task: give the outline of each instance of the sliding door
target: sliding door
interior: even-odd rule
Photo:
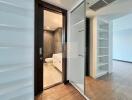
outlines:
[[[70,19],[71,17],[70,23],[71,21],[70,26],[70,34],[69,38],[70,36],[69,45],[69,58],[70,56],[68,63],[69,61],[69,69],[68,71],[69,79],[77,88],[83,92],[84,90],[84,76],[85,60],[85,3],[83,2],[75,8],[70,14]]]
[[[33,71],[34,73],[34,60],[33,62],[34,56],[34,0],[0,0],[0,100],[33,100],[34,98],[34,92],[33,94],[34,89],[34,85],[33,83],[34,77]]]

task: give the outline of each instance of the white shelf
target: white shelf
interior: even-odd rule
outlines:
[[[109,48],[107,47],[97,47],[100,48]]]
[[[98,42],[97,47],[97,53],[98,51],[97,56],[97,61],[96,72],[96,76],[95,74],[96,78],[97,78],[102,76],[108,73],[108,68],[109,70],[108,66],[109,68],[108,60],[106,59],[109,59],[109,51],[108,53],[109,49],[108,51],[109,47],[109,43],[108,45],[109,37],[108,38],[109,34],[108,36],[109,32],[109,24],[102,20],[98,20],[98,25],[97,29],[98,27],[97,32],[98,30],[97,34],[98,38],[97,36],[97,44]]]
[[[106,57],[110,55],[102,55],[100,56],[96,56],[99,57]]]
[[[108,39],[102,38],[98,38],[98,40],[104,40],[108,41]]]
[[[106,65],[108,65],[108,63],[100,63],[102,64],[98,64],[98,67]]]
[[[96,78],[100,77],[108,73],[108,71],[102,70],[103,71],[97,72]]]
[[[104,29],[97,29],[97,31],[106,32],[108,32],[108,30]]]

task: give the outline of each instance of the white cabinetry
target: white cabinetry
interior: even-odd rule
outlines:
[[[97,78],[102,76],[108,73],[109,71],[109,23],[107,21],[100,19],[102,18],[94,17],[95,18],[91,19],[91,37],[90,39],[91,43],[91,47],[89,48],[91,48],[90,52],[91,50],[90,59],[91,60],[90,63],[91,63],[90,66],[90,76],[94,78]]]
[[[96,68],[97,66],[96,71],[96,77],[99,77],[106,74],[107,73],[109,68],[109,63],[108,65],[109,61],[108,63],[109,59],[109,40],[108,42],[109,38],[108,35],[109,37],[109,23],[104,20],[100,19],[98,19],[97,22],[97,64]]]

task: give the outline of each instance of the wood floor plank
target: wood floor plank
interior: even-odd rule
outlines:
[[[92,100],[132,100],[132,94],[131,96],[132,90],[132,63],[128,63],[116,61],[113,61],[113,72],[112,74],[108,74],[101,77],[97,79],[95,79],[91,77],[86,77],[85,80],[85,94]]]
[[[86,100],[74,87],[70,84],[65,85],[63,84],[56,86],[52,88],[46,90],[41,94],[35,97],[37,98],[34,100]]]

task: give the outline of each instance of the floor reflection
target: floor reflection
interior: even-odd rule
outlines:
[[[85,94],[92,100],[132,100],[132,94],[131,96],[132,90],[132,63],[129,63],[117,61],[113,61],[113,72],[112,74],[108,74],[101,77],[97,79],[96,80],[90,77],[86,77],[85,80]]]

